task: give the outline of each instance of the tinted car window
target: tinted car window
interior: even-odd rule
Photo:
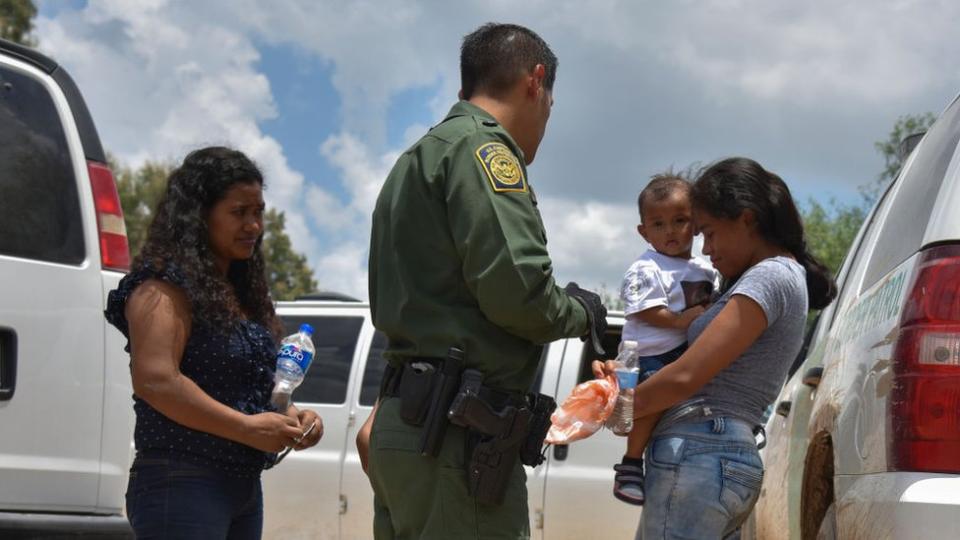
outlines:
[[[922,247],[921,242],[926,229],[927,218],[931,213],[947,168],[960,138],[960,102],[954,102],[926,135],[917,152],[910,170],[900,179],[901,185],[886,217],[869,264],[865,272],[861,290],[868,288]]]
[[[42,84],[28,76],[0,65],[0,254],[67,264],[80,264],[84,259],[83,230],[76,181],[64,131],[52,98]]]
[[[372,341],[366,361],[359,400],[359,404],[365,406],[373,406],[378,396],[380,384],[384,370],[386,366],[386,362],[383,355],[388,343],[386,336],[381,331],[376,331]]]
[[[295,402],[335,404],[345,403],[349,376],[360,330],[363,323],[363,317],[321,317],[317,316],[307,317],[287,316],[282,318],[286,336],[296,332],[301,324],[310,323],[314,329],[312,340],[316,350],[316,354],[303,382],[293,395]]]

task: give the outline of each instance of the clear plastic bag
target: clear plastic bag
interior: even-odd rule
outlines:
[[[619,390],[616,377],[611,374],[604,378],[587,381],[576,386],[571,393],[556,410],[551,417],[552,424],[546,438],[548,444],[567,444],[590,436],[602,427],[614,409]]]

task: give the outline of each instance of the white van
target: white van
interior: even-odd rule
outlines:
[[[302,322],[314,326],[315,359],[304,383],[293,395],[298,407],[314,409],[324,420],[325,435],[316,447],[289,455],[281,464],[263,474],[265,510],[264,537],[276,539],[368,539],[372,537],[373,493],[360,464],[355,445],[356,432],[368,416],[376,399],[384,366],[382,355],[387,339],[372,326],[368,305],[359,301],[318,301],[279,302],[277,310],[288,333],[294,332]],[[547,462],[534,469],[527,468],[531,532],[534,539],[633,538],[641,510],[613,498],[613,464],[619,462],[625,450],[625,440],[604,430],[585,440],[549,449]],[[590,362],[595,358],[578,338],[555,341],[544,348],[544,357],[534,387],[562,401],[579,382],[591,379]],[[623,314],[611,313],[608,317],[609,330],[603,341],[606,351],[616,351],[623,323]]]
[[[116,286],[130,262],[119,199],[96,129],[76,85],[58,64],[33,50],[0,39],[0,538],[13,538],[62,533],[98,534],[102,537],[129,538],[129,529],[121,511],[130,459],[133,416],[128,361],[121,334],[107,324],[103,316],[107,292]]]
[[[957,538],[960,534],[960,211],[960,100],[952,102],[911,153],[897,179],[887,189],[863,225],[838,276],[839,297],[821,313],[807,340],[807,351],[778,397],[775,413],[767,423],[768,447],[762,452],[766,470],[762,491],[746,533],[760,539],[855,538]]]

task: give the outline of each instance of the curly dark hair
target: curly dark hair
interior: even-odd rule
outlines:
[[[263,176],[255,164],[241,152],[226,147],[207,147],[189,153],[180,166],[171,172],[164,194],[159,203],[142,249],[131,265],[133,272],[146,268],[156,271],[173,270],[182,274],[185,292],[191,304],[193,322],[202,326],[227,328],[246,317],[265,326],[278,338],[282,330],[274,308],[266,278],[261,236],[250,259],[231,262],[226,279],[217,271],[214,256],[208,241],[207,217],[211,208],[224,197],[229,189],[238,184],[264,184]]]

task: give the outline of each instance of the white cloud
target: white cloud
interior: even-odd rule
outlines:
[[[327,253],[319,258],[316,267],[320,289],[342,292],[363,300],[367,298],[367,244],[351,243],[345,243],[336,246]]]
[[[305,182],[303,174],[291,168],[278,141],[264,134],[258,124],[277,115],[268,79],[254,67],[260,56],[248,35],[192,17],[182,17],[164,1],[134,3],[115,1],[92,3],[82,11],[64,11],[55,19],[40,18],[36,24],[42,47],[68,68],[76,79],[96,120],[106,148],[134,167],[149,159],[179,160],[187,151],[209,144],[229,145],[244,151],[261,166],[268,181],[267,202],[287,213],[288,231],[296,248],[307,251],[311,263],[318,249],[302,216],[305,209],[300,198]]]
[[[395,150],[378,155],[365,144],[350,134],[342,133],[330,137],[321,145],[320,152],[340,173],[340,182],[348,197],[346,203],[313,185],[310,189],[308,199],[309,214],[317,225],[326,231],[335,244],[327,253],[320,256],[316,265],[318,279],[322,288],[341,291],[360,298],[367,298],[367,254],[373,209],[382,184],[399,155]]]
[[[638,219],[635,203],[609,203],[591,202],[583,203],[577,200],[541,197],[538,207],[542,215],[548,238],[548,247],[557,280],[562,285],[569,281],[577,281],[581,286],[595,288],[602,284],[607,290],[616,291],[624,272],[631,262],[646,248],[646,244],[636,231]]]
[[[674,41],[667,40],[664,56],[718,92],[738,90],[754,97],[815,105],[828,99],[846,102],[862,101],[879,103],[911,96],[943,78],[944,65],[935,60],[946,36],[951,34],[959,13],[956,5],[927,3],[887,2],[824,2],[808,2],[803,5],[762,2],[704,5],[693,12],[684,12],[684,29]]]
[[[296,248],[306,252],[322,286],[366,297],[365,268],[370,216],[378,189],[400,151],[386,141],[388,111],[400,93],[413,89],[437,89],[426,105],[430,115],[391,132],[401,133],[406,147],[447,111],[459,88],[458,49],[462,35],[488,20],[519,22],[539,31],[560,57],[554,114],[531,177],[538,190],[558,278],[615,287],[626,264],[641,250],[631,201],[650,175],[672,165],[680,167],[733,154],[751,155],[786,178],[799,198],[842,190],[855,197],[855,186],[874,177],[882,166],[871,143],[885,136],[897,115],[939,110],[960,86],[960,72],[945,60],[960,54],[960,43],[951,38],[960,6],[948,1],[904,1],[771,3],[765,0],[647,3],[606,0],[586,4],[572,1],[416,3],[401,1],[208,0],[204,2],[94,0],[85,8],[36,21],[41,45],[68,68],[83,90],[107,148],[134,165],[148,159],[178,158],[196,146],[213,143],[234,144],[261,163],[269,180],[268,201],[287,212],[287,227]],[[328,65],[341,101],[336,132],[317,134],[318,156],[340,173],[337,178],[315,178],[313,171],[291,168],[280,141],[265,134],[260,124],[279,115],[270,82],[259,69],[258,43],[292,46]]]
[[[399,156],[399,152],[389,151],[379,156],[375,156],[372,150],[357,138],[349,134],[341,134],[329,137],[320,147],[321,154],[332,164],[342,171],[341,181],[351,196],[350,205],[356,212],[368,216],[372,213],[380,188],[390,170]]]
[[[271,43],[291,43],[333,64],[333,84],[340,94],[345,129],[360,136],[373,149],[384,150],[386,142],[386,115],[392,99],[400,90],[435,86],[439,80],[448,100],[455,99],[458,79],[456,47],[463,32],[459,26],[436,20],[436,13],[451,9],[443,5],[433,7],[399,0],[342,2],[338,1],[307,2],[295,0],[278,0],[268,4],[254,0],[233,3],[220,14]]]

